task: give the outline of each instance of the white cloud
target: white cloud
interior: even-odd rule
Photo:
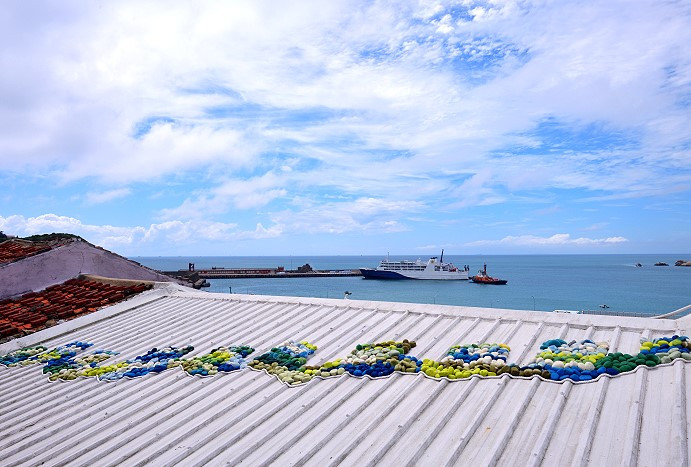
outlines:
[[[118,227],[109,225],[92,225],[84,224],[79,220],[75,218],[66,216],[61,216],[54,214],[46,214],[34,217],[26,217],[19,215],[15,215],[4,217],[0,215],[0,230],[19,236],[25,236],[37,234],[56,232],[62,232],[78,234],[87,238],[94,237],[100,239],[128,239],[127,242],[131,242],[137,232],[137,228]]]
[[[12,235],[25,236],[42,233],[65,232],[76,234],[95,244],[106,248],[123,249],[127,251],[136,251],[152,244],[165,244],[177,248],[197,242],[214,242],[223,243],[235,240],[268,238],[280,236],[282,232],[279,225],[266,229],[259,223],[254,231],[241,231],[235,223],[188,221],[168,221],[147,226],[120,226],[85,224],[76,218],[51,214],[45,214],[34,217],[26,217],[19,215],[0,217],[0,230]]]
[[[585,237],[571,238],[570,234],[556,234],[549,237],[541,237],[532,235],[514,236],[508,236],[498,240],[483,240],[471,242],[464,244],[468,246],[503,245],[514,246],[540,246],[577,245],[581,246],[588,245],[603,245],[623,243],[629,241],[625,238],[620,236],[595,239]]]
[[[593,231],[600,230],[606,227],[609,224],[606,222],[598,222],[600,223],[595,223],[581,229],[581,230],[586,231]]]
[[[288,192],[282,186],[286,184],[289,179],[289,174],[279,175],[270,172],[258,177],[249,178],[244,180],[232,178],[218,183],[216,187],[202,191],[193,197],[186,199],[179,207],[161,210],[161,216],[166,219],[185,219],[198,218],[205,215],[223,213],[231,207],[242,210],[261,208],[276,198],[285,197]]]
[[[428,244],[430,245],[425,245],[419,246],[414,249],[419,250],[426,250],[424,251],[431,250],[436,250],[440,248],[438,245],[432,244]]]
[[[161,210],[160,234],[179,242],[197,235],[185,222],[210,223],[234,210],[271,212],[272,226],[248,231],[258,235],[288,231],[346,232],[361,229],[405,230],[407,213],[429,209],[466,209],[508,203],[527,192],[534,201],[547,191],[574,190],[594,193],[583,202],[689,193],[691,174],[688,101],[691,72],[689,9],[683,2],[602,2],[594,0],[575,3],[534,1],[476,2],[293,2],[277,13],[274,2],[171,2],[164,5],[128,1],[99,5],[40,3],[41,7],[15,2],[5,8],[0,23],[0,58],[14,65],[0,74],[0,172],[76,184],[86,180],[104,181],[114,189],[81,195],[89,205],[125,197],[132,182],[162,183],[193,178],[196,184],[184,202]],[[575,132],[551,139],[535,129],[548,118]],[[592,126],[602,129],[602,145],[569,145],[598,139],[577,135]],[[107,238],[127,242],[129,233],[115,233]],[[620,135],[624,142],[607,143],[611,134]],[[330,196],[345,196],[345,203],[333,203]],[[468,15],[454,15],[454,10],[465,8]],[[285,210],[290,200],[302,206]],[[261,225],[259,215],[247,225]],[[410,210],[394,208],[399,202]]]
[[[278,225],[274,225],[267,229],[261,223],[257,223],[255,231],[251,231],[243,232],[237,235],[237,238],[242,239],[260,239],[280,237],[282,235],[283,231],[282,227]]]
[[[183,220],[169,220],[144,226],[121,226],[86,224],[77,218],[52,214],[29,217],[18,215],[0,217],[0,230],[12,235],[25,236],[39,233],[66,232],[77,234],[91,242],[107,248],[124,248],[129,252],[148,245],[167,243],[173,246],[182,246],[200,242],[213,242],[221,244],[237,240],[246,240],[276,238],[288,234],[310,234],[359,232],[366,233],[388,233],[404,231],[409,228],[397,219],[400,213],[406,214],[421,210],[422,206],[414,202],[393,202],[371,198],[363,198],[350,201],[329,202],[325,205],[299,206],[299,210],[288,210],[269,214],[271,224],[268,228],[258,222],[253,230],[241,230],[237,223],[214,222],[201,219]]]
[[[642,131],[646,143],[680,137],[689,123],[688,112],[674,111],[672,98],[685,89],[691,73],[680,55],[691,34],[673,5],[644,2],[631,9],[593,1],[573,6],[508,2],[471,5],[472,24],[453,20],[449,14],[433,19],[450,6],[444,2],[431,6],[372,4],[354,8],[349,3],[296,3],[280,15],[273,15],[270,2],[207,4],[192,8],[183,3],[171,3],[164,11],[154,5],[123,2],[92,10],[87,8],[58,22],[42,17],[21,24],[54,33],[50,43],[32,37],[27,43],[9,40],[22,32],[15,27],[4,33],[13,54],[28,56],[45,67],[43,74],[22,66],[10,69],[3,99],[18,102],[21,113],[2,113],[5,131],[2,139],[6,161],[24,160],[32,166],[70,161],[59,173],[68,180],[91,176],[121,181],[154,179],[203,165],[222,163],[236,168],[257,166],[263,152],[285,134],[271,122],[272,112],[209,117],[208,108],[244,103],[295,110],[317,108],[354,111],[356,117],[292,127],[293,137],[318,143],[355,135],[370,149],[413,148],[410,169],[430,173],[428,153],[441,153],[433,167],[464,168],[471,173],[480,170],[481,154],[509,142],[517,132],[529,130],[542,118],[553,116],[575,122],[605,121]],[[478,85],[465,84],[444,61],[451,43],[474,51],[479,37],[488,41],[483,53],[491,57],[499,43],[531,53],[525,63],[501,59],[505,67]],[[133,127],[144,118],[167,116],[179,123],[158,123],[142,139],[132,139]],[[508,182],[522,171],[520,162],[484,182],[485,189]],[[361,59],[359,52],[372,47],[384,50],[381,60]],[[556,167],[554,173],[583,172],[583,165],[575,162]],[[211,86],[234,89],[235,94],[183,91]],[[668,65],[678,63],[674,77],[666,81],[661,71]],[[396,183],[391,174],[383,175],[380,184]],[[647,152],[657,159],[670,157],[659,150]],[[15,6],[17,16],[28,18],[29,11]],[[554,176],[543,174],[542,183],[554,183]],[[334,162],[357,168],[343,157]],[[675,162],[689,168],[683,156]],[[456,22],[464,27],[448,30]]]
[[[89,192],[85,194],[85,204],[92,205],[104,203],[117,199],[129,196],[131,194],[131,190],[127,188],[121,188],[98,192]]]
[[[339,234],[350,232],[373,233],[371,232],[387,233],[404,231],[409,229],[399,218],[402,214],[406,216],[423,209],[423,204],[412,201],[390,201],[372,198],[362,198],[350,201],[318,203],[312,206],[305,206],[298,210],[287,210],[269,214],[273,223],[282,226],[283,232],[310,234],[326,233]]]

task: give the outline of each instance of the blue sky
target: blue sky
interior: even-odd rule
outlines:
[[[448,254],[561,253],[691,253],[691,3],[680,1],[461,1],[441,2],[260,2],[5,2],[0,15],[0,231],[20,236],[57,231],[71,232],[123,255],[176,255],[427,254],[444,248]]]

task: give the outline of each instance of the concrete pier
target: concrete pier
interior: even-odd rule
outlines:
[[[228,279],[251,278],[282,278],[327,277],[340,277],[361,276],[360,270],[336,271],[316,271],[314,270],[307,272],[283,271],[279,272],[274,271],[260,272],[246,272],[230,269],[195,270],[193,273],[197,279]],[[192,274],[188,271],[185,270],[181,271],[173,271],[165,272],[165,274],[175,276],[186,276]]]

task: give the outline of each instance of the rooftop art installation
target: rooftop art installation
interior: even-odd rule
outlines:
[[[195,349],[191,346],[155,348],[140,356],[120,362],[100,365],[119,353],[111,350],[97,350],[85,353],[94,344],[77,341],[51,349],[41,346],[22,349],[0,357],[0,365],[10,367],[42,364],[44,373],[50,381],[68,381],[80,378],[96,378],[100,381],[116,381],[124,378],[133,379],[179,367],[190,376],[211,377],[221,373],[230,373],[248,368],[271,375],[291,388],[316,379],[324,379],[349,375],[354,377],[383,378],[395,373],[408,374],[422,374],[428,378],[451,381],[468,379],[474,377],[498,377],[506,374],[512,377],[538,377],[545,381],[560,382],[567,380],[578,383],[592,381],[603,375],[614,376],[632,372],[641,367],[651,368],[671,363],[678,358],[691,362],[691,344],[686,336],[674,336],[642,341],[639,354],[609,353],[609,343],[589,340],[567,342],[561,339],[547,340],[540,347],[540,351],[531,362],[524,366],[506,362],[511,350],[506,344],[478,343],[452,346],[441,360],[420,359],[408,353],[417,345],[414,341],[386,341],[377,343],[359,344],[345,357],[316,366],[306,364],[318,348],[306,341],[287,341],[248,362],[247,357],[255,351],[247,345],[215,348],[209,354],[188,358],[184,357]]]

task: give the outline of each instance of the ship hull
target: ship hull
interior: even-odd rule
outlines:
[[[399,280],[406,280],[410,278],[393,271],[381,271],[374,269],[368,269],[362,268],[360,271],[364,279],[376,279]]]
[[[475,276],[474,276],[470,278],[470,280],[475,283],[491,285],[503,285],[507,284],[507,280],[497,279],[488,279],[490,280],[479,278],[475,278]]]
[[[387,270],[380,270],[368,268],[364,268],[359,270],[363,277],[367,279],[407,280],[469,280],[467,272],[436,272],[414,271],[408,271],[402,272]]]

